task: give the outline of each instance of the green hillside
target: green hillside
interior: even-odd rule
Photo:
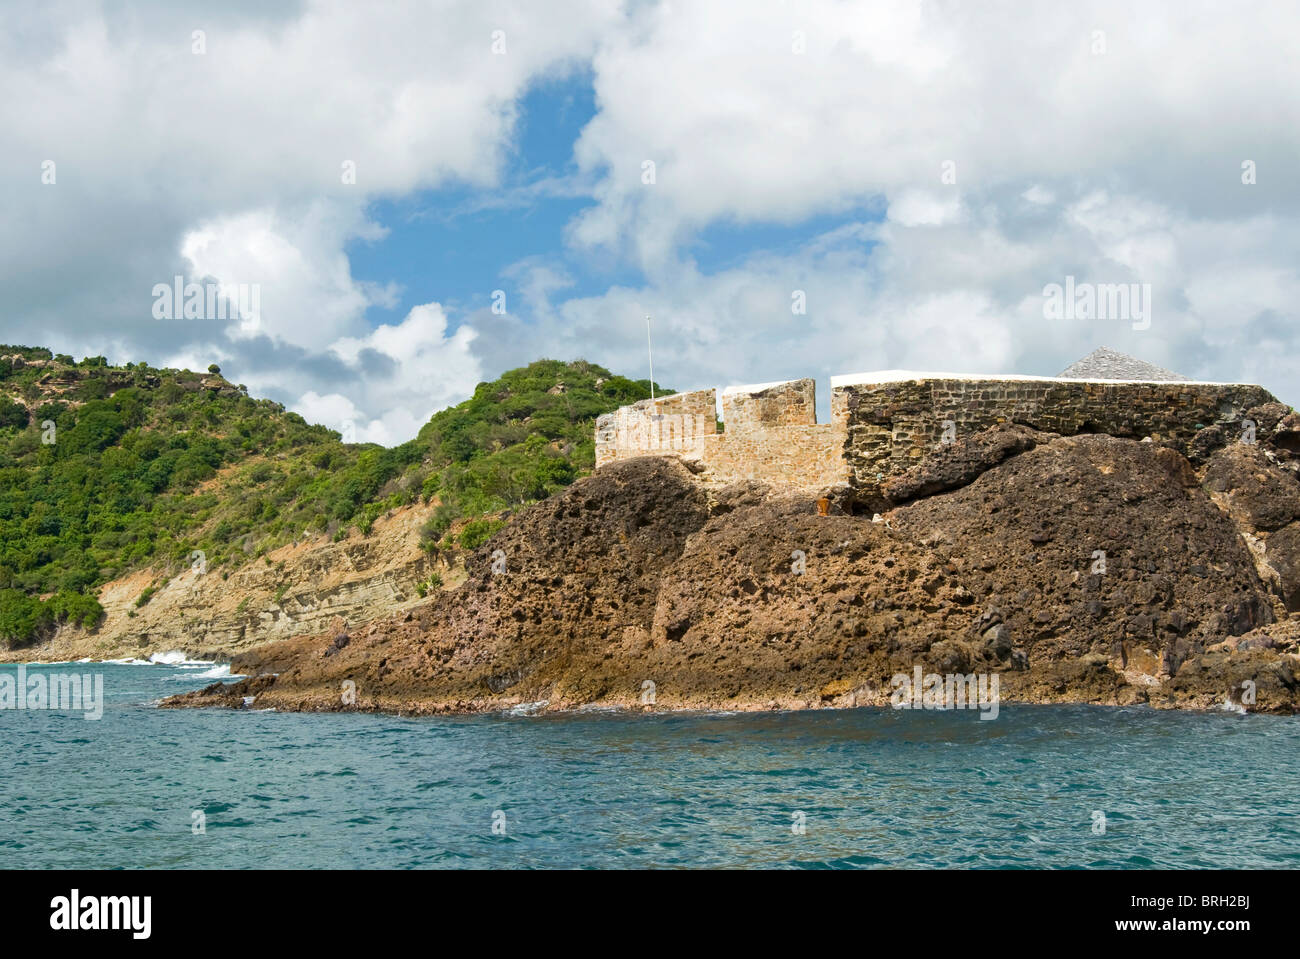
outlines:
[[[206,374],[138,364],[112,368],[101,356],[75,361],[40,348],[0,346],[0,639],[14,645],[32,641],[61,619],[92,625],[102,614],[93,594],[98,586],[136,568],[156,567],[164,577],[189,566],[195,551],[202,550],[208,569],[226,572],[310,531],[341,539],[354,529],[367,536],[375,519],[387,510],[423,500],[438,504],[427,531],[428,548],[475,545],[492,529],[488,515],[546,497],[592,469],[594,417],[649,395],[649,381],[631,381],[588,362],[539,361],[478,386],[470,400],[436,414],[414,440],[396,447],[342,443],[338,432],[308,423],[273,401],[252,398],[213,368]],[[464,519],[455,542],[447,534]]]

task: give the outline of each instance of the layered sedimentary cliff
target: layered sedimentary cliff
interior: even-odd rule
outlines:
[[[234,668],[250,678],[175,699],[170,705],[244,705],[290,709],[377,709],[415,713],[484,710],[544,701],[550,709],[599,704],[740,708],[843,706],[887,703],[895,673],[997,673],[1003,701],[1066,701],[1208,707],[1231,702],[1262,711],[1292,712],[1297,705],[1300,491],[1295,452],[1300,420],[1278,403],[1247,411],[1257,427],[1256,444],[1210,426],[1190,446],[1103,435],[1062,436],[1025,427],[996,427],[962,437],[881,488],[878,515],[858,514],[842,487],[828,491],[829,515],[821,515],[815,493],[782,492],[754,482],[706,484],[675,458],[649,457],[612,463],[555,497],[524,511],[470,558],[466,583],[392,615],[258,647],[235,657]]]
[[[370,536],[354,535],[335,543],[321,533],[275,550],[231,572],[189,567],[168,580],[154,570],[144,570],[106,584],[98,594],[105,611],[104,621],[92,632],[67,626],[34,651],[44,661],[138,657],[175,650],[196,658],[223,660],[257,645],[328,629],[331,623],[359,623],[406,609],[422,601],[415,586],[436,570],[451,583],[456,575],[420,548],[420,529],[433,507],[404,507],[378,519]],[[33,659],[33,649],[0,650],[0,658],[19,661]],[[147,602],[137,606],[138,599],[152,588]]]

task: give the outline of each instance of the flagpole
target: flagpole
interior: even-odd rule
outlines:
[[[651,317],[647,313],[646,317],[647,337],[647,343],[649,359],[650,381],[650,387],[652,403],[652,410],[655,405],[653,362],[653,358],[651,338]]]

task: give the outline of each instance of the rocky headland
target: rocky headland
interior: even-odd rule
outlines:
[[[1003,702],[1062,702],[1294,712],[1300,703],[1300,418],[1280,403],[1250,410],[1258,432],[1249,443],[1223,427],[1209,426],[1186,447],[1103,434],[1063,436],[1023,426],[996,426],[961,439],[857,502],[841,487],[797,494],[752,482],[711,485],[675,457],[650,456],[611,463],[553,497],[520,511],[465,561],[466,579],[366,621],[333,619],[325,629],[248,648],[233,657],[232,670],[248,677],[168,700],[165,706],[246,706],[287,710],[377,710],[414,714],[497,710],[528,704],[551,710],[587,707],[766,709],[885,705],[897,673],[998,674]]]

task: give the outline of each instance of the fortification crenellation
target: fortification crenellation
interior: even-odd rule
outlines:
[[[1240,424],[1250,409],[1276,400],[1267,390],[1255,385],[1191,381],[1111,351],[1100,350],[1060,376],[984,376],[892,370],[832,377],[831,423],[816,423],[814,379],[804,379],[727,388],[720,392],[723,431],[717,429],[718,390],[708,389],[642,401],[597,419],[596,466],[637,455],[676,455],[692,463],[708,482],[722,484],[747,478],[809,491],[846,484],[860,493],[914,466],[947,443],[995,425],[1013,423],[1064,435],[1095,432],[1138,439],[1149,438],[1188,450],[1199,431],[1213,425]],[[1111,378],[1091,374],[1109,364],[1126,371],[1135,369],[1149,378]],[[1089,370],[1087,378],[1068,375],[1076,367]]]
[[[727,430],[734,433],[750,429],[767,429],[775,427],[816,425],[815,404],[815,380],[807,378],[791,381],[725,388],[721,394],[722,418]]]
[[[596,428],[596,467],[615,461],[645,455],[675,455],[700,467],[708,481],[723,483],[746,479],[799,488],[818,489],[847,480],[843,423],[817,424],[815,412],[815,380],[806,379],[728,388],[721,393],[722,431],[717,428],[718,390],[708,389],[645,400],[599,417]]]
[[[701,456],[704,439],[717,433],[716,390],[707,389],[644,400],[599,417],[596,426],[596,466],[635,456],[670,453],[690,458]]]

